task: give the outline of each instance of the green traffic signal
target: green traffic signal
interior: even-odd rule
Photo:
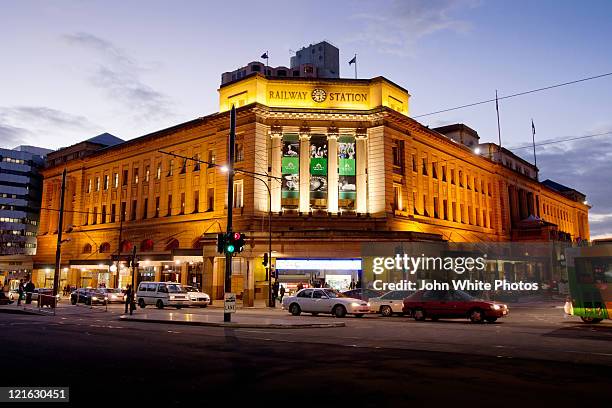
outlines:
[[[234,245],[230,244],[228,245],[227,245],[226,249],[227,253],[233,253],[235,249]]]

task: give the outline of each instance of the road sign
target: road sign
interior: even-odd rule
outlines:
[[[236,294],[234,293],[225,293],[224,300],[224,313],[235,313],[236,311]]]

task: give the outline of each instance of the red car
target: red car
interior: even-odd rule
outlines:
[[[445,291],[421,290],[405,298],[403,302],[403,312],[414,317],[418,321],[424,321],[427,317],[434,321],[443,318],[469,318],[473,323],[494,322],[499,318],[506,316],[508,313],[508,309],[506,305],[475,298],[468,294],[462,291]]]

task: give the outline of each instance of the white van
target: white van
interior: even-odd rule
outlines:
[[[180,284],[172,282],[141,282],[136,293],[138,305],[142,308],[144,308],[148,305],[155,305],[157,308],[161,309],[166,306],[173,306],[179,309],[184,306],[189,306],[190,301],[187,291]]]

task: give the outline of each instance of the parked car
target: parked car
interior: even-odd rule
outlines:
[[[183,285],[186,291],[190,301],[190,306],[198,306],[202,308],[207,307],[210,303],[210,297],[207,293],[200,292],[198,288],[193,286]]]
[[[117,288],[101,288],[100,291],[106,294],[106,296],[108,299],[108,303],[125,303],[125,300],[126,296],[121,289]]]
[[[161,309],[167,306],[172,306],[178,309],[189,305],[190,299],[189,301],[188,292],[180,284],[169,282],[141,282],[138,287],[136,295],[138,304],[141,308],[145,308],[148,305],[154,305],[158,308]]]
[[[374,313],[379,313],[383,316],[388,317],[393,315],[394,313],[399,314],[403,314],[403,300],[407,297],[414,293],[414,291],[393,290],[379,297],[374,297],[369,299],[370,307],[370,311]]]
[[[298,291],[295,296],[290,296],[283,299],[282,303],[283,309],[288,310],[292,315],[297,316],[304,312],[308,312],[314,315],[321,313],[328,313],[340,318],[344,317],[348,314],[352,314],[356,317],[362,317],[365,313],[369,313],[369,304],[362,300],[348,297],[331,289],[323,288],[309,288]]]
[[[404,299],[403,308],[403,313],[409,313],[418,321],[424,321],[427,317],[435,321],[441,318],[469,318],[473,323],[494,322],[499,318],[506,316],[508,313],[508,307],[504,304],[487,301],[475,298],[462,291],[446,291],[420,290]]]
[[[72,306],[78,303],[84,303],[87,305],[99,304],[106,305],[107,301],[107,298],[105,293],[95,289],[89,288],[81,288],[71,293],[70,298]]]
[[[378,290],[372,289],[366,289],[359,288],[346,291],[341,293],[348,297],[362,300],[367,301],[372,298],[381,296],[385,294],[385,291]]]
[[[32,301],[38,301],[39,297],[39,293],[40,294],[48,296],[52,296],[53,292],[53,289],[49,288],[36,288],[32,293]],[[56,300],[58,303],[61,299],[61,295],[58,293],[56,296]]]

